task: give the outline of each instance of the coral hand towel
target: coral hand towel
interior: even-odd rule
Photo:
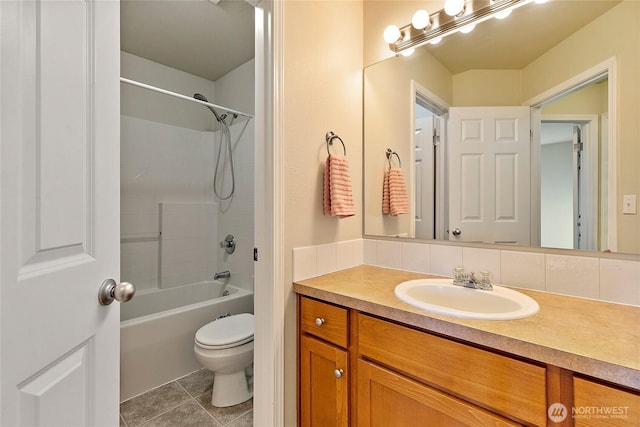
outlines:
[[[383,214],[388,214],[394,216],[408,213],[408,198],[405,179],[401,168],[391,167],[385,171],[383,186],[383,203],[382,210]]]
[[[346,157],[331,155],[326,159],[324,170],[323,206],[324,214],[328,216],[336,216],[343,218],[355,215],[355,209],[353,200],[352,187],[349,164]]]

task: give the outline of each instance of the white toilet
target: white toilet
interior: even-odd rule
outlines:
[[[243,313],[220,318],[205,325],[196,332],[194,350],[196,357],[200,364],[214,373],[214,379],[211,404],[216,407],[226,407],[240,404],[253,397],[253,378],[252,365],[253,361],[254,315],[249,313]]]

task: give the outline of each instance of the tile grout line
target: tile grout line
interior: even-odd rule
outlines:
[[[200,403],[199,398],[203,395],[207,393],[206,391],[194,398],[195,403],[201,408],[205,411],[205,413],[211,417],[219,426],[224,427],[224,425],[212,414]]]
[[[135,426],[130,426],[133,427],[141,427],[147,424],[151,421],[156,419],[178,408],[187,404],[191,401],[195,399],[191,398],[190,398],[173,407],[146,420],[142,423]]]
[[[121,416],[127,427],[135,427],[142,426],[155,419],[183,405],[187,403],[191,400],[194,400],[190,393],[175,380],[173,380],[153,389],[149,390],[148,392],[142,393],[135,397],[138,397],[164,386],[173,383],[177,384],[179,388],[183,390],[186,396],[185,400],[175,405],[160,413],[156,414],[150,418],[143,421],[139,424],[131,425],[127,422],[125,418]]]
[[[248,414],[248,413],[253,411],[253,406],[251,409],[246,411],[247,412],[242,413],[237,417],[229,421],[229,423],[225,424],[225,426],[229,425],[243,417]]]
[[[182,378],[183,377],[180,378],[171,380],[143,392],[139,393],[136,395],[132,396],[127,399],[118,403],[121,405],[134,399],[144,395],[150,392],[167,385],[174,382],[177,382],[177,380]]]

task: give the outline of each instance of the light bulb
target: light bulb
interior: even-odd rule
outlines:
[[[477,24],[470,24],[463,27],[459,30],[460,32],[465,34],[469,33],[475,29],[476,25]]]
[[[401,55],[406,57],[410,56],[415,52],[415,48],[408,48],[410,49],[406,49],[400,52]]]
[[[384,40],[389,44],[394,43],[401,37],[401,33],[399,29],[396,25],[390,25],[385,28],[383,36],[384,36]]]
[[[437,37],[429,41],[430,44],[435,45],[441,42],[442,41],[442,37]]]
[[[460,14],[464,9],[465,4],[464,0],[446,0],[444,6],[444,10],[447,15],[452,16],[456,16]]]
[[[495,17],[497,19],[504,19],[508,17],[511,14],[512,10],[510,9],[506,9],[508,10],[504,10],[496,14]]]
[[[412,24],[415,29],[421,30],[430,26],[430,17],[428,11],[424,10],[419,10],[414,13],[412,20]]]

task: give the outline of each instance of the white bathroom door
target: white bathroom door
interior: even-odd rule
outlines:
[[[421,239],[435,239],[435,208],[436,202],[435,195],[435,165],[434,134],[435,116],[429,116],[416,119],[415,123],[414,144],[414,195],[413,200],[415,205],[414,221],[415,219],[415,237]]]
[[[118,1],[95,0],[2,0],[0,4],[0,82],[1,98],[0,121],[0,393],[0,426],[118,426],[119,378],[119,304],[103,306],[98,303],[98,288],[105,278],[119,279],[119,7]]]
[[[530,245],[530,169],[531,146],[530,127],[530,107],[452,107],[449,111],[448,147],[449,151],[449,240],[524,245]]]

